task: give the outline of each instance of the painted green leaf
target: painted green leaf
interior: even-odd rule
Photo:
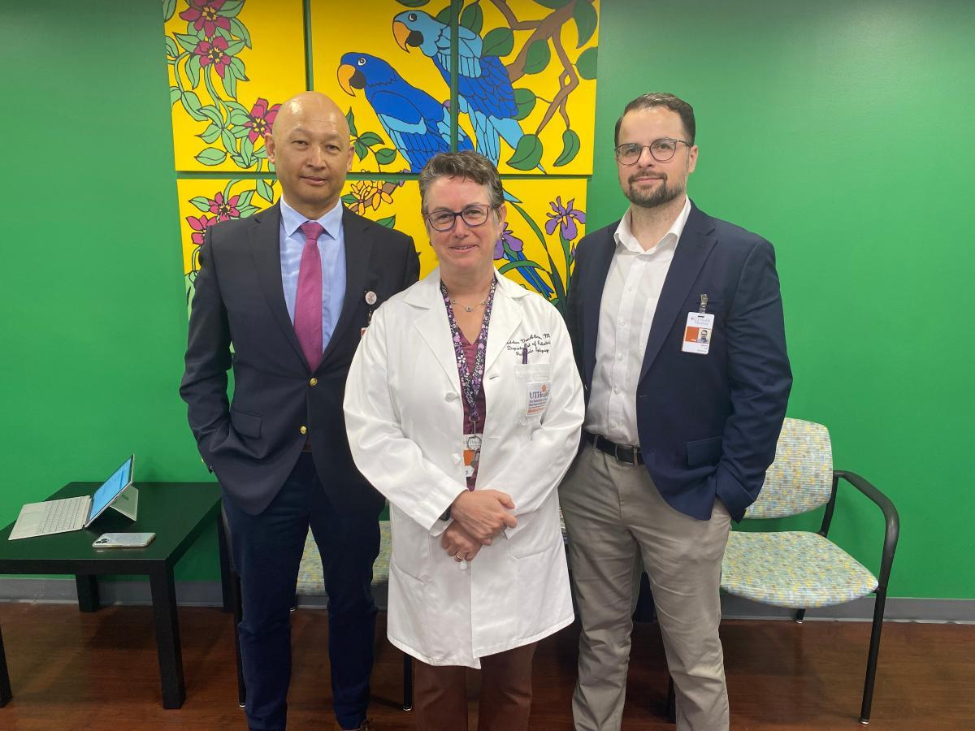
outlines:
[[[238,151],[237,146],[237,140],[230,130],[224,129],[221,133],[221,140],[224,146],[227,151],[233,153]]]
[[[503,274],[516,269],[541,269],[541,267],[538,263],[531,260],[521,260],[519,261],[515,261],[509,262],[499,268],[499,273]]]
[[[212,122],[222,128],[224,127],[223,119],[218,109],[212,105],[207,105],[200,107],[199,112]]]
[[[200,39],[194,35],[178,34],[173,34],[181,47],[186,51],[190,53],[193,53],[198,44]]]
[[[206,212],[210,210],[210,206],[209,199],[203,196],[199,196],[192,198],[189,202],[201,211]]]
[[[396,157],[397,153],[395,149],[387,148],[382,148],[375,151],[375,155],[377,162],[381,165],[387,165],[393,162]]]
[[[514,44],[514,37],[512,31],[508,28],[495,28],[488,32],[484,37],[482,45],[482,56],[494,56],[501,57],[506,56],[512,52]]]
[[[258,208],[251,205],[240,207],[238,209],[241,218],[245,218],[250,216],[257,212]]]
[[[229,0],[220,7],[218,14],[224,17],[231,18],[237,16],[240,12],[244,4],[244,0]]]
[[[354,119],[354,111],[350,108],[346,115],[346,119],[350,130],[350,134],[354,137],[358,137],[358,133],[356,127]]]
[[[173,16],[175,12],[176,4],[176,0],[163,0],[163,16],[164,22],[169,21]]]
[[[360,142],[370,148],[378,144],[382,144],[383,142],[382,138],[377,134],[373,132],[365,132],[358,138]]]
[[[409,8],[417,8],[422,7],[428,4],[429,0],[396,0],[402,5]]]
[[[273,202],[273,197],[274,195],[272,186],[267,182],[261,179],[258,179],[256,185],[256,190],[259,196],[270,203]]]
[[[191,91],[186,91],[181,94],[181,101],[184,108],[191,117],[197,121],[206,121],[206,118],[200,111],[202,105],[196,93]]]
[[[597,12],[591,3],[585,0],[577,0],[573,9],[573,18],[575,21],[578,33],[578,41],[577,48],[581,48],[592,36],[596,29],[598,18]]]
[[[356,141],[354,145],[354,149],[357,156],[360,161],[364,159],[368,153],[368,148],[360,142]]]
[[[235,125],[242,125],[250,121],[250,115],[240,109],[231,108],[229,122]]]
[[[249,80],[245,72],[245,67],[244,62],[240,59],[235,57],[231,59],[228,70],[232,70],[238,79],[245,81]]]
[[[170,36],[166,36],[165,41],[167,53],[167,57],[172,58],[176,58],[180,53],[179,47],[175,41]]]
[[[483,27],[483,12],[478,1],[464,8],[461,14],[460,20],[460,24],[470,30],[474,33],[479,35]]]
[[[221,129],[218,125],[211,123],[202,134],[198,135],[201,139],[208,144],[212,144],[221,135]]]
[[[376,223],[380,225],[390,229],[394,228],[396,219],[395,215],[377,220]]]
[[[219,36],[222,37],[229,42],[233,40],[231,32],[227,29],[220,27],[215,28],[215,37]]]
[[[537,98],[533,91],[529,89],[514,89],[514,98],[517,109],[516,120],[521,120],[529,116],[535,106]]]
[[[435,17],[437,21],[446,25],[449,25],[451,21],[451,9],[449,4],[439,12]],[[398,0],[401,2],[403,0]]]
[[[238,204],[238,208],[249,206],[251,203],[252,198],[255,192],[254,190],[246,190],[239,194]]]
[[[255,150],[254,156],[256,159],[263,160],[267,158],[267,153],[266,146],[261,146]]]
[[[342,195],[341,199],[342,203],[347,207],[357,203],[358,200],[355,195],[351,194]]]
[[[535,0],[536,3],[550,9],[555,10],[559,9],[567,5],[570,0]]]
[[[232,131],[232,133],[236,139],[241,139],[249,136],[250,128],[243,126],[235,126]]]
[[[241,51],[242,51],[245,46],[243,39],[238,41],[233,41],[229,43],[225,53],[229,55],[235,55]]]
[[[232,68],[228,66],[222,79],[224,89],[228,96],[236,98],[236,93],[237,77]]]
[[[537,136],[533,134],[525,134],[519,141],[515,151],[511,158],[507,162],[508,165],[516,169],[525,171],[533,169],[537,167],[543,155],[543,145]]]
[[[200,56],[193,53],[187,60],[184,67],[188,79],[190,83],[191,88],[196,88],[199,84],[201,71]]]
[[[565,165],[572,161],[577,155],[580,149],[580,140],[579,136],[574,130],[566,129],[562,136],[563,140],[563,150],[561,154],[554,163],[554,167],[560,167]]]
[[[587,80],[593,80],[596,76],[596,69],[597,53],[598,47],[593,47],[586,50],[581,54],[576,62],[576,69],[580,77]]]
[[[248,48],[252,48],[252,41],[248,29],[236,18],[231,18],[230,21],[231,30],[234,35],[241,39]]]
[[[246,167],[250,167],[253,163],[253,155],[254,147],[248,136],[244,136],[240,142],[240,153],[247,163]]]
[[[241,168],[247,168],[246,162],[244,158],[240,154],[236,153],[231,153],[230,157],[234,164]]]
[[[232,111],[238,111],[246,115],[248,112],[247,108],[238,102],[234,100],[225,101],[225,105]]]
[[[540,39],[533,42],[529,47],[524,72],[527,74],[536,74],[544,70],[550,62],[551,56],[551,51],[547,40]]]
[[[202,164],[208,166],[213,166],[221,164],[225,160],[227,156],[225,152],[215,148],[205,148],[202,152],[195,156],[195,159]]]
[[[175,104],[178,100],[179,101],[182,93],[178,87],[174,86],[170,88],[170,94],[171,106]]]

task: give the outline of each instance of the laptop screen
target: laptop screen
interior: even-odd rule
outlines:
[[[129,457],[115,472],[93,495],[88,521],[89,522],[99,515],[132,481],[132,474],[134,457]]]

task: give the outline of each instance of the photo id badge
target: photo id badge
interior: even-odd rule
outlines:
[[[463,452],[465,475],[466,478],[474,477],[476,467],[482,442],[482,434],[464,434],[464,448]]]
[[[682,352],[706,355],[709,351],[709,347],[714,333],[714,314],[691,312],[688,315],[682,345]]]

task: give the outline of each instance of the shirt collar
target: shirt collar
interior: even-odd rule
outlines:
[[[681,212],[661,239],[650,249],[645,250],[633,234],[631,228],[631,217],[632,205],[623,217],[614,234],[614,238],[618,246],[622,246],[633,253],[651,255],[666,247],[675,248],[681,236],[691,209],[690,199],[685,196],[685,202]]]
[[[333,239],[338,240],[342,225],[342,219],[344,207],[340,200],[331,210],[316,220],[324,229],[327,234]],[[280,205],[282,221],[286,235],[290,237],[299,231],[299,227],[309,219],[290,206],[282,196],[280,200]]]

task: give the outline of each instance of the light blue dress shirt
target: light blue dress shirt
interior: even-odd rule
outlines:
[[[340,201],[333,209],[316,221],[325,229],[317,240],[322,266],[322,334],[323,350],[327,347],[341,313],[346,287],[346,267],[343,224],[342,219],[344,207]],[[299,228],[308,219],[287,204],[282,196],[280,202],[281,216],[280,237],[280,256],[282,280],[286,303],[290,319],[294,323],[296,297],[300,265],[306,238]]]

